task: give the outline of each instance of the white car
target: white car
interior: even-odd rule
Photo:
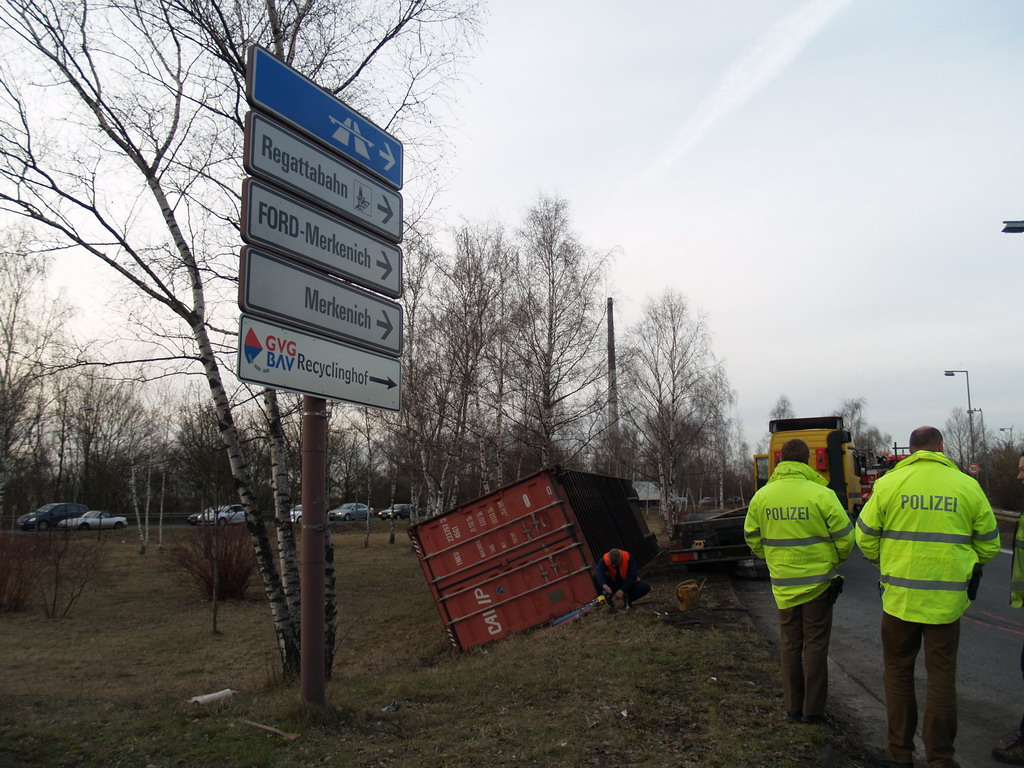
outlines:
[[[212,524],[223,525],[240,525],[245,523],[245,512],[243,507],[239,504],[220,506],[219,508],[208,508],[195,516],[194,523],[190,515],[189,523],[197,525],[208,525]]]
[[[67,518],[58,522],[60,528],[68,529],[87,530],[108,528],[117,529],[123,529],[127,524],[127,518],[115,515],[106,511],[96,510],[91,510],[76,518]]]
[[[240,525],[245,523],[245,510],[241,505],[233,504],[234,505],[223,506],[217,510],[217,517],[216,521],[218,525]]]

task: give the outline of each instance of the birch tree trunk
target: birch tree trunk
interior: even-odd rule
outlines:
[[[299,633],[256,498],[253,480],[236,429],[217,354],[232,354],[238,341],[221,328],[232,323],[208,315],[206,290],[233,270],[223,255],[237,249],[246,48],[262,43],[336,94],[382,70],[389,81],[373,83],[391,98],[379,102],[386,127],[432,123],[428,102],[440,97],[462,60],[462,44],[477,33],[477,0],[351,4],[310,0],[299,3],[261,0],[187,2],[151,0],[127,3],[55,3],[44,0],[10,0],[0,5],[0,180],[0,211],[30,218],[49,230],[53,249],[66,249],[106,265],[122,287],[131,288],[143,315],[153,320],[154,361],[176,372],[201,370],[209,386],[219,429],[252,540],[275,627],[284,673],[293,675],[299,665]],[[53,141],[53,127],[69,128]]]

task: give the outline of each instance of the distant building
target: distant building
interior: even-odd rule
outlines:
[[[658,506],[660,502],[660,491],[657,485],[652,482],[646,481],[634,481],[632,484],[637,496],[639,503],[642,508],[653,506]]]

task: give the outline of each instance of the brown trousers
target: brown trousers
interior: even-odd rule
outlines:
[[[779,609],[780,641],[784,702],[787,712],[809,715],[824,715],[828,689],[828,651],[832,622],[832,602],[828,591],[806,603],[787,609]]]
[[[955,681],[960,628],[959,620],[949,624],[933,625],[905,621],[883,612],[881,631],[884,661],[884,680],[888,720],[887,749],[893,761],[912,762],[914,746],[913,741],[918,719],[914,682],[914,665],[923,640],[927,681],[922,733],[926,759],[931,768],[949,768],[953,766],[954,742],[957,730],[957,713]]]

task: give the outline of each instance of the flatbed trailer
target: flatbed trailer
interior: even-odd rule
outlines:
[[[711,563],[732,563],[754,557],[744,539],[743,528],[747,507],[718,511],[700,519],[688,520],[674,526],[671,544],[669,550],[669,562],[680,564]]]

